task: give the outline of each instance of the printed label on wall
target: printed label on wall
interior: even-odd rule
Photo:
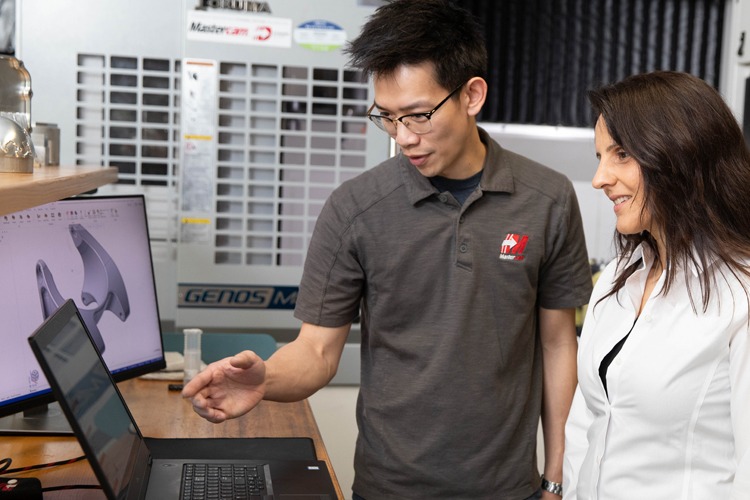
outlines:
[[[294,309],[299,288],[295,286],[205,284],[191,283],[178,283],[178,308],[197,308],[220,309],[224,308],[239,309],[284,309],[289,310]]]
[[[247,14],[219,13],[199,11],[189,11],[187,16],[186,35],[187,40],[250,45],[289,48],[292,44],[292,19]]]

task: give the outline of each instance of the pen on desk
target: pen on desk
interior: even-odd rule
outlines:
[[[168,390],[171,391],[182,391],[183,387],[183,384],[179,384],[173,383],[168,385]]]

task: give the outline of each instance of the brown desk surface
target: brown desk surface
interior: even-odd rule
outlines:
[[[136,379],[118,384],[139,427],[144,436],[169,438],[192,437],[308,437],[313,439],[319,460],[324,460],[327,464],[340,499],[344,499],[318,428],[308,402],[286,403],[263,402],[256,408],[244,416],[221,424],[211,424],[194,413],[189,402],[182,399],[179,392],[167,391],[167,382]],[[12,468],[21,467],[73,458],[84,454],[75,438],[51,436],[38,437],[20,436],[0,436],[0,458],[9,457],[13,459]],[[97,484],[96,478],[86,460],[72,464],[12,475],[16,477],[39,477],[43,487],[73,484]],[[102,490],[79,490],[45,492],[45,499],[104,499]]]

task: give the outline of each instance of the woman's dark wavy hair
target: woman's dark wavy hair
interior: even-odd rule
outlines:
[[[345,51],[350,57],[350,65],[362,70],[365,76],[389,76],[400,66],[429,62],[434,63],[437,83],[447,89],[453,89],[475,76],[486,78],[487,68],[487,52],[482,27],[469,12],[446,0],[395,0],[378,8],[364,25],[359,36],[346,46]]]
[[[737,121],[719,93],[703,80],[686,73],[667,71],[658,71],[634,76],[589,92],[588,96],[596,118],[602,117],[613,140],[634,158],[641,167],[644,208],[650,215],[652,223],[660,230],[665,243],[666,280],[662,292],[666,294],[674,284],[677,269],[693,265],[705,270],[714,258],[724,262],[736,278],[739,273],[750,277],[750,273],[743,259],[750,257],[750,155],[742,132]],[[615,242],[621,262],[625,261],[640,243],[645,242],[660,257],[655,241],[648,231],[634,235],[615,234]],[[717,286],[715,273],[702,273],[700,283],[703,311],[707,308],[713,286]],[[635,270],[635,265],[620,272],[607,296],[616,294]],[[696,310],[694,296],[688,288],[693,309]]]

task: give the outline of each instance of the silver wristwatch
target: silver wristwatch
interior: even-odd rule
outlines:
[[[563,492],[562,484],[557,482],[550,481],[544,478],[544,474],[541,477],[541,488],[556,495],[562,496]]]

